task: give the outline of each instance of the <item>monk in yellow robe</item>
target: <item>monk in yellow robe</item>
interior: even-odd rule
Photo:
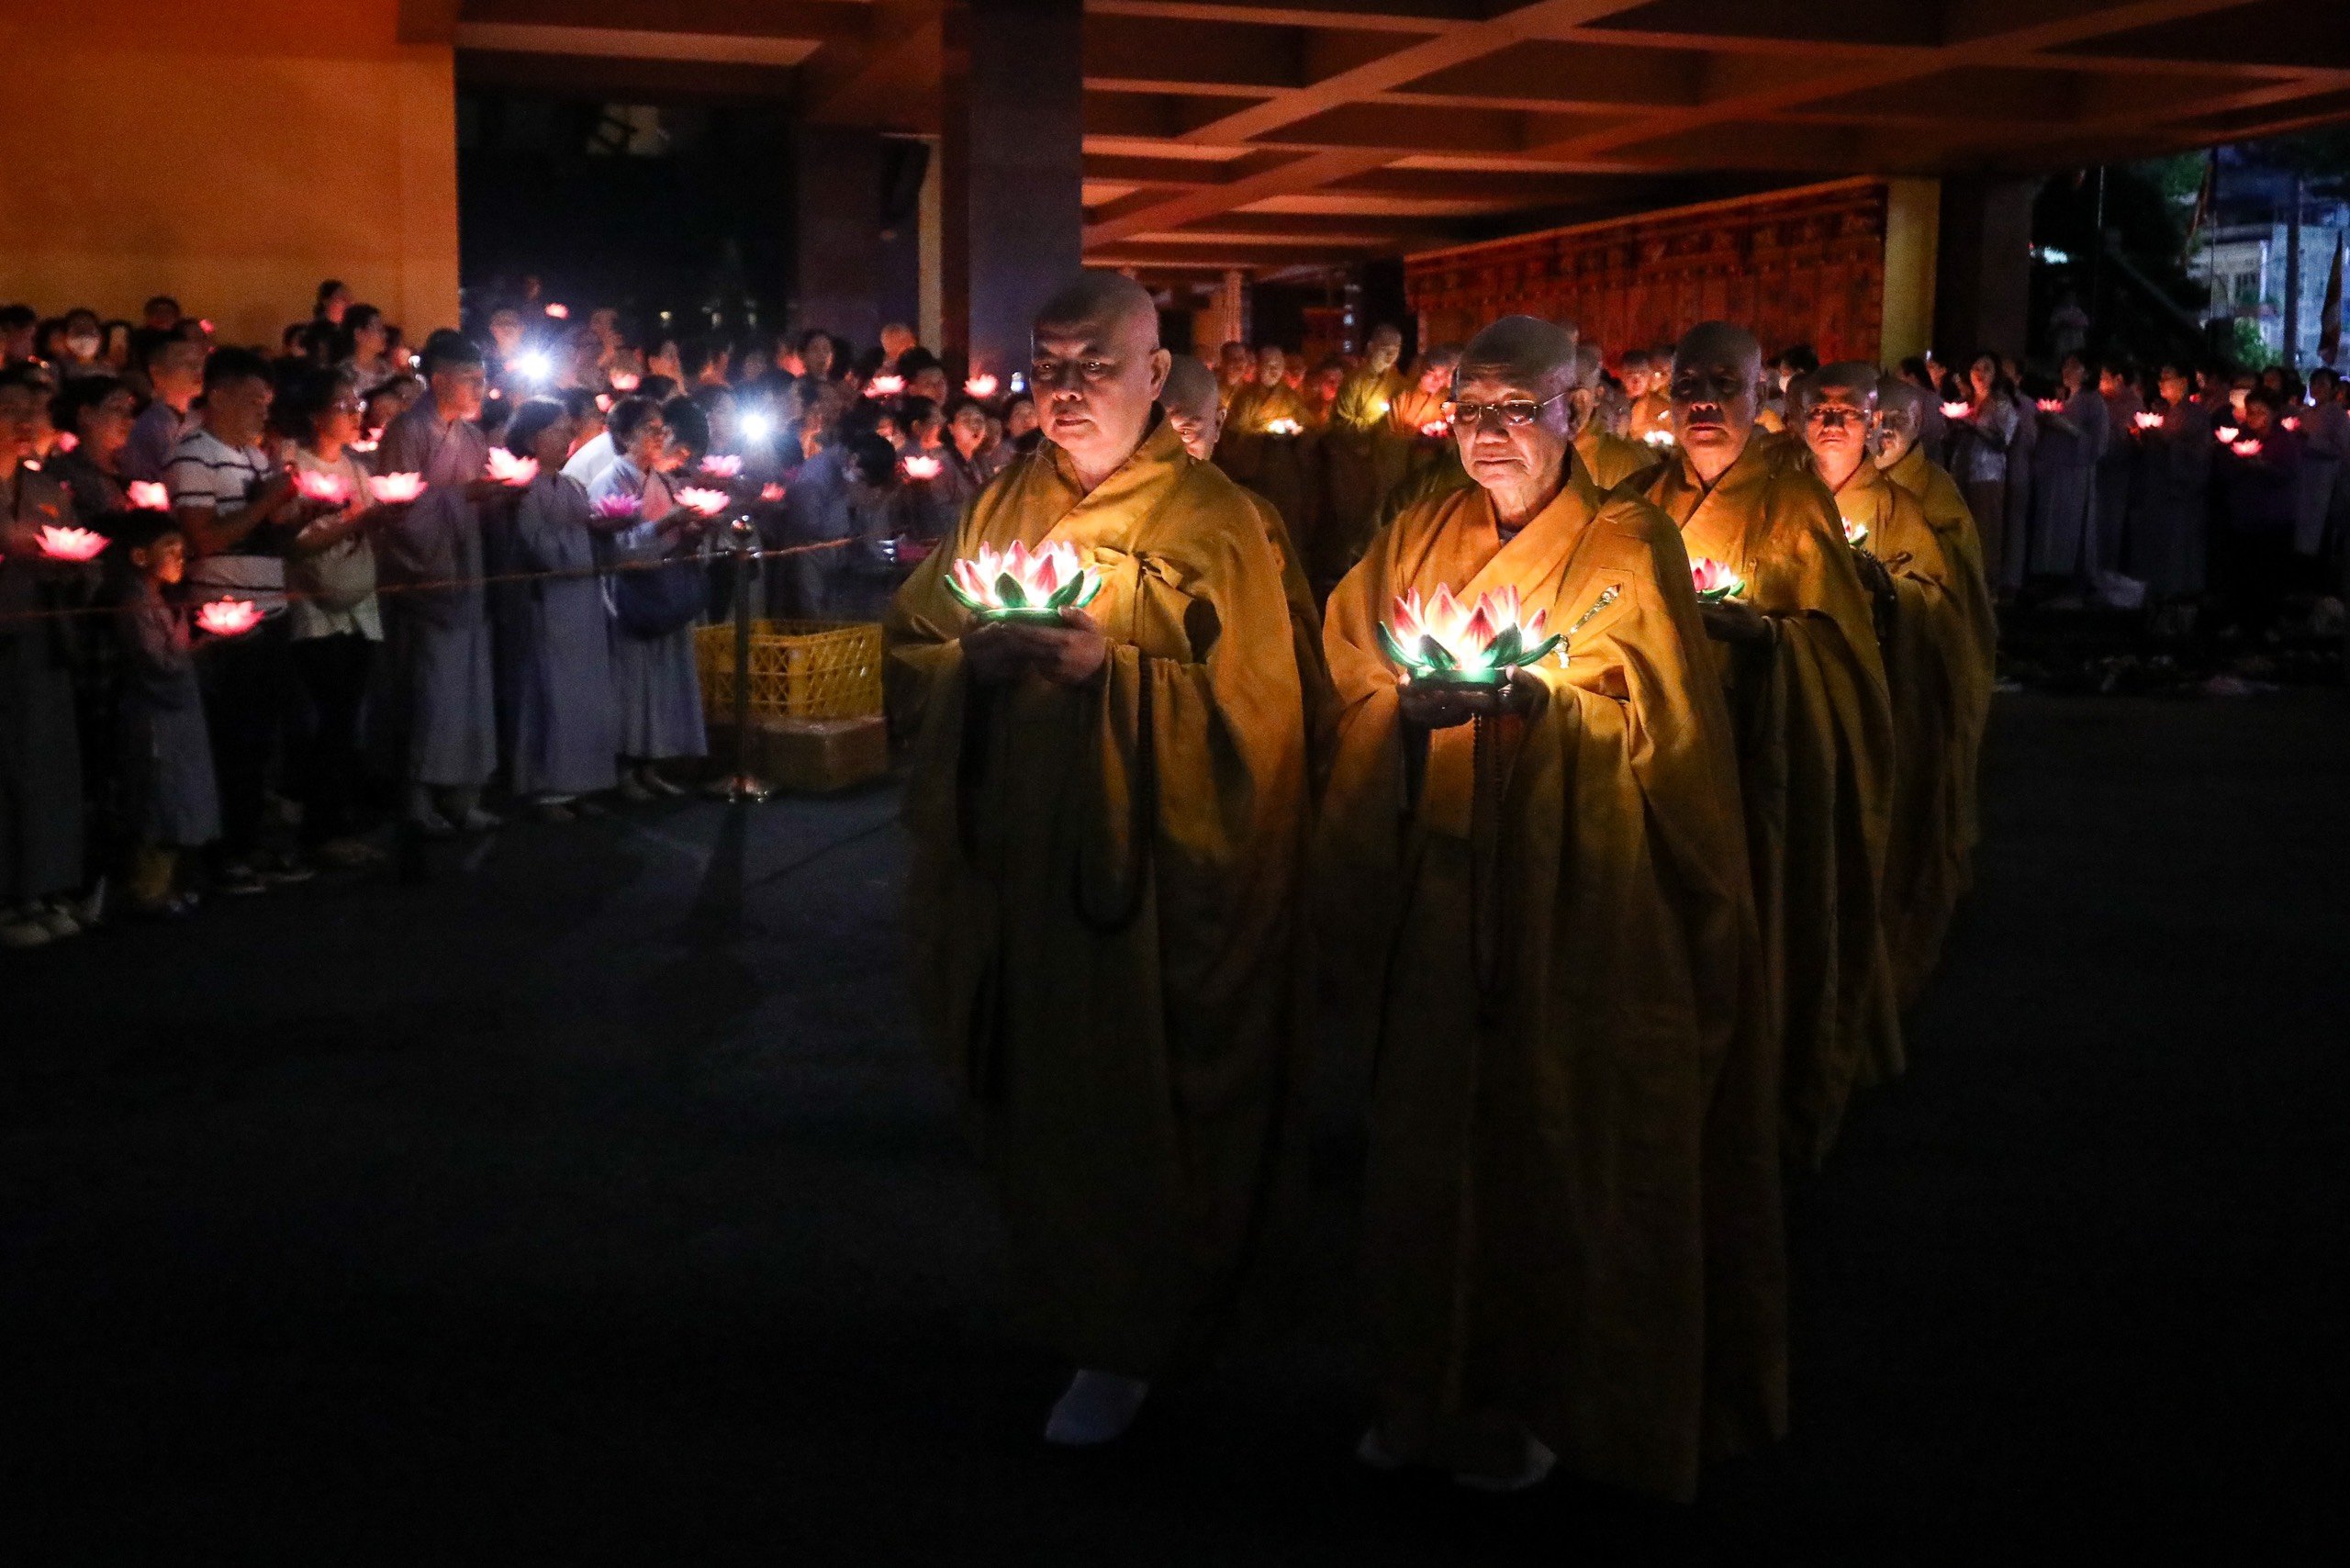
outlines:
[[[1617,375],[1630,406],[1627,439],[1644,442],[1652,433],[1671,431],[1671,404],[1666,386],[1671,375],[1669,362],[1661,363],[1647,351],[1637,348],[1628,350],[1618,360]]]
[[[1344,378],[1333,405],[1326,432],[1327,513],[1341,532],[1359,536],[1383,498],[1375,450],[1388,426],[1391,408],[1410,385],[1398,366],[1403,342],[1398,328],[1383,324],[1371,330],[1363,362]]]
[[[1430,1464],[1494,1488],[1532,1484],[1561,1459],[1573,1474],[1685,1500],[1706,1456],[1771,1440],[1785,1426],[1784,1276],[1771,1024],[1739,812],[1733,736],[1675,529],[1633,491],[1600,492],[1573,455],[1565,395],[1573,379],[1572,340],[1552,324],[1519,316],[1481,332],[1460,362],[1455,439],[1472,484],[1412,506],[1382,534],[1331,599],[1325,639],[1343,707],[1337,759],[1316,831],[1316,909],[1349,1031],[1375,1061],[1365,1226],[1378,1419],[1358,1453],[1374,1467]],[[1465,605],[1498,594],[1564,642],[1483,688],[1408,674],[1382,630],[1405,594],[1440,626],[1451,594]]]
[[[1092,1445],[1122,1435],[1156,1377],[1198,1356],[1226,1316],[1263,1224],[1295,1100],[1293,907],[1308,805],[1303,706],[1281,567],[1256,508],[1214,466],[1192,460],[1154,401],[1169,370],[1149,293],[1118,274],[1087,272],[1039,312],[1030,374],[1046,439],[969,503],[950,545],[928,558],[901,589],[887,624],[892,718],[916,731],[905,812],[913,844],[908,892],[922,1010],[974,1130],[1005,1217],[1014,1316],[1028,1332],[1080,1369],[1046,1427],[1049,1441]],[[976,618],[964,599],[1002,588],[959,564],[1013,549],[1061,551],[1099,577],[1098,595],[1047,620]]]
[[[1326,774],[1336,734],[1337,704],[1322,646],[1321,599],[1311,588],[1285,522],[1273,506],[1253,491],[1240,491],[1253,508],[1280,564],[1298,666],[1312,776],[1317,790]],[[1176,357],[1159,396],[1159,404],[1188,453],[1196,462],[1211,462],[1223,431],[1224,416],[1214,375],[1195,358]]]
[[[1257,379],[1238,391],[1226,408],[1222,465],[1232,478],[1270,501],[1284,519],[1293,538],[1310,541],[1312,533],[1310,508],[1315,438],[1307,431],[1308,410],[1302,394],[1287,381],[1288,357],[1281,347],[1269,345],[1259,350]]]
[[[1823,367],[1790,386],[1789,400],[1809,468],[1830,489],[1865,582],[1877,600],[1879,635],[1895,727],[1891,832],[1886,853],[1883,916],[1897,1001],[1905,1007],[1921,994],[1961,890],[1952,754],[1960,728],[1960,694],[1953,683],[1970,659],[1969,635],[1953,587],[1954,571],[1918,501],[1888,479],[1871,458],[1880,373],[1873,364],[1849,362]],[[1867,1065],[1872,1079],[1897,1075],[1904,1063],[1881,1058]],[[1879,1040],[1897,1047],[1897,1034]]]
[[[1950,474],[1927,457],[1919,443],[1927,413],[1927,391],[1896,375],[1880,379],[1874,459],[1888,479],[1918,499],[1950,566],[1949,585],[1965,633],[1964,655],[1954,660],[1949,676],[1956,700],[1957,729],[1951,753],[1953,778],[1949,798],[1956,817],[1953,828],[1960,890],[1971,884],[1971,856],[1979,839],[1978,774],[1981,744],[1996,676],[1998,625],[1981,539],[1961,489]]]
[[[1453,450],[1445,412],[1460,352],[1457,345],[1442,344],[1432,347],[1420,355],[1409,386],[1391,405],[1380,452],[1380,476],[1386,493],[1418,475]]]
[[[1256,359],[1245,343],[1236,341],[1225,343],[1220,350],[1217,369],[1221,400],[1228,411],[1233,399],[1244,388],[1255,381],[1257,373]]]
[[[1814,1167],[1826,1156],[1864,1063],[1899,1059],[1898,1022],[1880,914],[1893,778],[1892,712],[1870,597],[1828,490],[1781,446],[1759,441],[1753,427],[1761,369],[1761,347],[1744,330],[1716,321],[1695,328],[1677,347],[1670,386],[1679,457],[1652,482],[1648,496],[1678,523],[1692,564],[1709,560],[1743,580],[1741,592],[1703,609],[1740,732],[1742,795],[1754,882],[1783,1043],[1783,1146],[1791,1162]]]
[[[1626,483],[1643,484],[1664,462],[1663,454],[1650,444],[1617,435],[1607,429],[1602,413],[1604,360],[1598,346],[1585,342],[1577,347],[1577,383],[1570,398],[1576,415],[1576,454],[1603,492]]]

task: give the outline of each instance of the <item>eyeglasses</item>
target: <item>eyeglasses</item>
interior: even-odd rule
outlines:
[[[1563,399],[1568,394],[1562,393],[1539,402],[1531,400],[1514,400],[1486,404],[1456,401],[1446,405],[1444,412],[1447,420],[1456,431],[1472,431],[1481,427],[1487,414],[1497,415],[1505,427],[1522,428],[1533,422],[1543,408]]]

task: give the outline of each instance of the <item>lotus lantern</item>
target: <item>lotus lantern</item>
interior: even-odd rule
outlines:
[[[997,394],[1000,385],[998,378],[990,375],[982,374],[972,376],[967,380],[964,390],[972,398],[983,400],[993,398]]]
[[[1422,436],[1433,439],[1442,439],[1449,435],[1450,428],[1449,421],[1440,418],[1424,421],[1419,428],[1419,432]]]
[[[222,637],[241,636],[253,630],[263,619],[263,612],[252,600],[240,599],[225,599],[205,603],[196,610],[195,620],[196,627],[211,635]]]
[[[725,510],[731,498],[722,489],[696,487],[685,487],[676,491],[674,498],[679,506],[705,517],[714,517]]]
[[[2133,416],[2133,423],[2139,431],[2154,431],[2162,428],[2164,421],[2164,417],[2161,413],[2151,410],[2143,410]]]
[[[1642,439],[1649,447],[1660,450],[1668,450],[1677,446],[1677,441],[1670,429],[1659,428],[1646,432]]]
[[[906,386],[905,377],[900,375],[887,374],[874,375],[867,385],[864,395],[868,398],[894,398],[903,393]]]
[[[1953,400],[1942,402],[1941,410],[1945,418],[1953,420],[1966,418],[1973,412],[1972,405],[1964,401]]]
[[[1017,541],[1001,554],[982,543],[975,556],[955,560],[946,580],[950,591],[966,608],[983,620],[1057,621],[1063,610],[1086,608],[1099,593],[1102,582],[1097,570],[1081,565],[1075,546],[1061,541],[1032,550]]]
[[[2061,413],[2065,406],[2062,399],[2051,398],[2042,398],[2036,400],[2036,407],[2041,412],[2053,414]]]
[[[348,480],[339,475],[297,468],[291,472],[295,489],[303,499],[331,506],[341,506],[351,498],[352,489]]]
[[[759,494],[759,498],[763,503],[773,504],[782,502],[786,498],[786,487],[778,482],[769,482],[763,486]]]
[[[526,486],[534,480],[539,472],[539,464],[535,458],[518,456],[501,446],[488,449],[487,464],[487,476],[505,485],[518,487]]]
[[[420,475],[414,473],[399,473],[369,477],[368,493],[378,504],[392,505],[412,502],[422,495],[426,487]]]
[[[164,485],[157,481],[134,481],[128,485],[127,493],[129,505],[136,510],[168,510],[170,507],[168,493]]]
[[[1692,561],[1692,577],[1696,597],[1701,603],[1717,604],[1742,594],[1746,586],[1742,577],[1722,563],[1709,558],[1699,557]]]
[[[1303,432],[1303,423],[1295,419],[1283,417],[1269,420],[1265,427],[1265,433],[1275,436],[1294,436]]]
[[[930,480],[938,477],[943,471],[943,462],[938,456],[925,454],[912,454],[903,458],[901,465],[905,476],[912,480]]]
[[[1379,627],[1382,649],[1410,679],[1483,685],[1505,682],[1515,669],[1538,663],[1559,646],[1561,637],[1546,633],[1547,613],[1539,610],[1525,617],[1517,588],[1506,586],[1482,594],[1472,607],[1465,606],[1446,588],[1440,588],[1424,604],[1416,588],[1396,598],[1390,622]]]
[[[2231,441],[2229,449],[2238,458],[2251,458],[2258,456],[2263,449],[2263,443],[2254,437]]]
[[[633,520],[640,515],[642,509],[639,498],[623,493],[615,492],[595,500],[591,505],[591,512],[599,519],[609,521],[621,521]]]
[[[44,525],[39,530],[42,553],[52,559],[74,562],[87,562],[94,559],[105,550],[106,543],[105,536],[94,531],[76,527]]]

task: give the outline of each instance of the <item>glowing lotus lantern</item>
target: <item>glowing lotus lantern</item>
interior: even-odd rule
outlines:
[[[704,475],[722,479],[738,478],[742,474],[744,465],[741,455],[712,454],[700,460],[699,468]]]
[[[303,499],[335,506],[341,506],[350,499],[352,492],[348,481],[340,476],[304,469],[293,470],[294,488]]]
[[[2139,412],[2133,416],[2133,423],[2138,430],[2144,431],[2160,430],[2164,422],[2164,417],[2161,413],[2150,410]]]
[[[727,492],[716,488],[688,487],[676,490],[674,498],[679,506],[706,517],[714,517],[726,509],[731,501]]]
[[[604,413],[609,413],[612,406],[613,400],[610,395],[607,393],[599,393],[595,396],[595,404],[599,411]]]
[[[414,473],[399,473],[369,477],[367,483],[370,496],[377,504],[391,505],[412,502],[422,495],[426,487],[420,475]]]
[[[2263,451],[2263,444],[2258,439],[2247,438],[2231,442],[2229,450],[2239,458],[2255,458]]]
[[[943,462],[938,456],[918,454],[905,456],[901,465],[905,476],[909,480],[925,481],[937,478],[943,471]]]
[[[1954,400],[1942,402],[1940,409],[1945,418],[1953,420],[1966,418],[1972,413],[1972,405],[1966,402]]]
[[[372,454],[377,450],[379,443],[379,438],[374,434],[364,439],[347,443],[345,450],[356,454]]]
[[[79,436],[71,431],[58,432],[55,439],[55,448],[59,453],[69,454],[74,451],[79,445]]]
[[[762,502],[771,504],[782,502],[786,497],[786,487],[779,482],[770,482],[763,486],[759,497]]]
[[[1850,520],[1841,520],[1848,544],[1856,549],[1865,548],[1871,532],[1865,524],[1857,523]]]
[[[557,320],[566,320],[570,314],[567,305],[558,302],[550,302],[544,306],[544,313],[548,318]]]
[[[194,621],[199,629],[214,636],[231,637],[246,634],[262,622],[263,612],[253,601],[246,599],[225,599],[204,604],[197,609]]]
[[[964,388],[967,394],[973,398],[984,400],[993,398],[999,391],[1000,384],[996,376],[982,374],[968,378]]]
[[[486,472],[487,477],[509,486],[519,487],[530,485],[539,474],[540,466],[535,458],[518,456],[503,447],[488,448]]]
[[[1032,552],[1017,541],[1000,555],[992,547],[982,544],[975,557],[956,560],[946,580],[950,591],[968,609],[983,620],[1057,621],[1064,609],[1083,609],[1096,597],[1102,585],[1098,571],[1080,565],[1075,548],[1063,541]]]
[[[2223,443],[2232,443],[2238,438],[2240,431],[2238,427],[2232,425],[2221,425],[2215,427],[2213,432],[2215,439]]]
[[[43,554],[53,559],[74,562],[90,562],[103,552],[106,544],[105,536],[88,529],[44,525],[39,530],[39,539]]]
[[[1379,627],[1383,651],[1411,679],[1483,685],[1503,682],[1517,668],[1537,663],[1555,650],[1561,640],[1557,634],[1546,635],[1547,614],[1539,610],[1524,619],[1518,589],[1511,585],[1483,593],[1472,608],[1463,606],[1447,588],[1441,588],[1423,605],[1416,588],[1396,599],[1390,622]]]
[[[1270,436],[1294,436],[1302,433],[1304,427],[1299,420],[1288,418],[1277,418],[1267,422],[1264,431]]]
[[[877,375],[868,381],[864,393],[867,398],[892,398],[901,395],[906,388],[905,377],[894,375]]]
[[[641,384],[641,378],[636,373],[621,370],[613,370],[609,375],[610,385],[614,392],[624,394],[636,390]]]
[[[168,493],[163,484],[153,481],[131,481],[127,487],[128,499],[131,507],[138,510],[170,510]]]
[[[1699,602],[1717,604],[1741,594],[1745,587],[1743,578],[1720,562],[1701,557],[1692,561],[1693,585]]]
[[[1422,436],[1433,439],[1441,439],[1449,435],[1450,428],[1448,420],[1438,418],[1423,422],[1419,428],[1419,432]]]
[[[599,519],[610,521],[632,520],[640,515],[642,508],[638,498],[621,493],[612,493],[598,499],[591,504],[591,512]]]
[[[2288,431],[2298,431],[2301,427],[2301,422],[2299,417],[2289,415],[2283,418],[2280,422],[2283,428]]]
[[[1648,431],[1642,438],[1645,443],[1654,449],[1664,450],[1675,447],[1678,443],[1670,429],[1659,428]]]
[[[2061,399],[2050,398],[2037,399],[2036,407],[2042,413],[2061,413],[2065,405]]]

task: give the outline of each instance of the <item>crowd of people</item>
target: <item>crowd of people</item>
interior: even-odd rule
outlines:
[[[894,325],[861,361],[822,330],[745,342],[624,334],[618,312],[499,305],[470,334],[443,328],[417,342],[332,279],[272,353],[215,342],[211,324],[154,297],[136,326],[79,309],[45,320],[26,306],[0,307],[0,946],[38,947],[116,916],[180,918],[210,895],[252,893],[383,861],[388,826],[440,836],[497,829],[485,790],[552,821],[683,793],[707,747],[693,633],[729,608],[736,542],[763,547],[751,593],[763,617],[876,621],[894,587],[988,478],[1038,440],[1033,401],[1013,387],[954,388],[938,360]]]

